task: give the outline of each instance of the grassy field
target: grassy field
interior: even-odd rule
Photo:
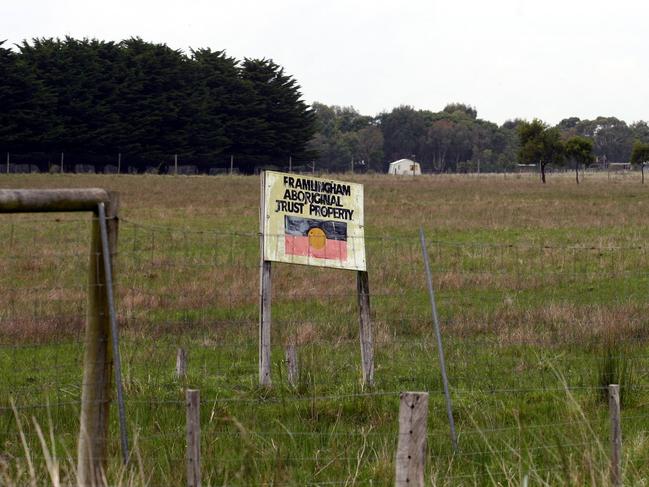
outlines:
[[[413,390],[430,392],[427,480],[430,485],[522,485],[527,477],[530,485],[608,485],[608,406],[604,387],[612,381],[622,384],[625,486],[648,483],[649,322],[648,189],[635,176],[588,175],[578,187],[571,175],[552,175],[544,186],[532,175],[430,176],[415,178],[340,175],[365,185],[366,233],[376,357],[375,387],[362,388],[354,273],[284,265],[273,266],[273,389],[257,387],[258,227],[259,180],[255,177],[86,176],[76,175],[0,175],[0,188],[104,187],[121,193],[120,230],[116,275],[127,416],[134,456],[129,469],[120,465],[116,417],[110,425],[109,482],[121,485],[182,485],[185,477],[185,387],[201,389],[203,476],[204,485],[393,485],[399,392]],[[0,485],[58,484],[74,483],[90,216],[68,215],[1,215],[0,232]],[[459,452],[451,448],[418,235],[420,225],[428,238],[459,438]],[[297,387],[288,386],[282,348],[291,341],[297,343],[301,378]],[[173,374],[177,347],[189,350],[189,373],[181,382]],[[47,467],[44,453],[55,448],[57,457]],[[47,448],[39,441],[36,424],[44,429]]]

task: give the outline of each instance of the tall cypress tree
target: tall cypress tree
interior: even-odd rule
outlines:
[[[4,47],[0,41],[0,107],[0,147],[7,151],[40,151],[46,149],[48,141],[52,138],[60,136],[61,131],[54,116],[56,99],[55,95],[39,78],[25,58],[18,53]]]
[[[253,157],[251,162],[259,164],[284,164],[288,157],[303,158],[308,155],[306,145],[315,132],[315,118],[313,112],[301,99],[300,87],[294,79],[284,73],[284,69],[271,60],[263,59],[245,59],[242,65],[241,74],[242,78],[252,92],[249,105],[254,116],[254,140],[249,133],[241,135],[248,152]]]
[[[212,51],[208,49],[192,50],[192,76],[191,80],[192,92],[189,102],[192,115],[188,130],[189,144],[197,155],[208,158],[217,158],[226,154],[232,147],[232,142],[229,126],[236,122],[236,116],[235,105],[240,83],[236,59],[227,56],[224,51]]]
[[[174,153],[187,154],[192,153],[188,143],[187,130],[192,115],[187,101],[191,96],[190,70],[188,59],[179,51],[173,50],[165,45],[147,43],[137,37],[122,42],[120,46],[124,54],[122,62],[123,79],[119,86],[117,101],[114,108],[119,117],[122,128],[119,137],[119,144],[123,151],[147,156],[151,161],[166,162]]]

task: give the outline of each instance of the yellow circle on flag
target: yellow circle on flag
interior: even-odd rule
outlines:
[[[307,234],[308,236],[309,246],[315,249],[324,249],[326,242],[326,235],[324,231],[320,228],[315,227],[310,229],[309,229]]]

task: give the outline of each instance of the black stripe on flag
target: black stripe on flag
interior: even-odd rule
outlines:
[[[285,215],[285,234],[295,236],[307,236],[310,229],[315,228],[319,228],[324,232],[327,239],[332,240],[347,241],[347,223],[335,221],[311,219],[301,217]]]

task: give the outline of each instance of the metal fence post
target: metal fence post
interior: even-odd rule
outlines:
[[[107,298],[114,366],[114,372],[118,406],[118,414],[120,430],[120,441],[124,465],[128,462],[129,455],[124,401],[123,394],[123,388],[121,376],[121,362],[119,346],[119,339],[116,310],[114,299],[114,287],[112,274],[114,251],[116,243],[116,237],[113,241],[112,250],[109,236],[106,213],[104,203],[99,203],[98,210],[100,232],[102,243],[102,255],[105,274],[104,288]],[[111,220],[117,226],[117,218],[115,215]]]
[[[620,402],[619,385],[615,384],[608,385],[609,399],[609,410],[611,426],[610,432],[611,448],[611,483],[613,487],[622,487],[621,457],[622,455],[622,441],[620,411]]]
[[[452,407],[452,400],[450,394],[446,369],[445,359],[437,310],[433,285],[432,280],[432,276],[426,242],[423,228],[420,227],[420,239],[423,255],[432,314],[437,342],[438,355],[444,391],[446,402],[447,414],[449,422],[452,446],[455,451],[457,451],[458,446]]]

